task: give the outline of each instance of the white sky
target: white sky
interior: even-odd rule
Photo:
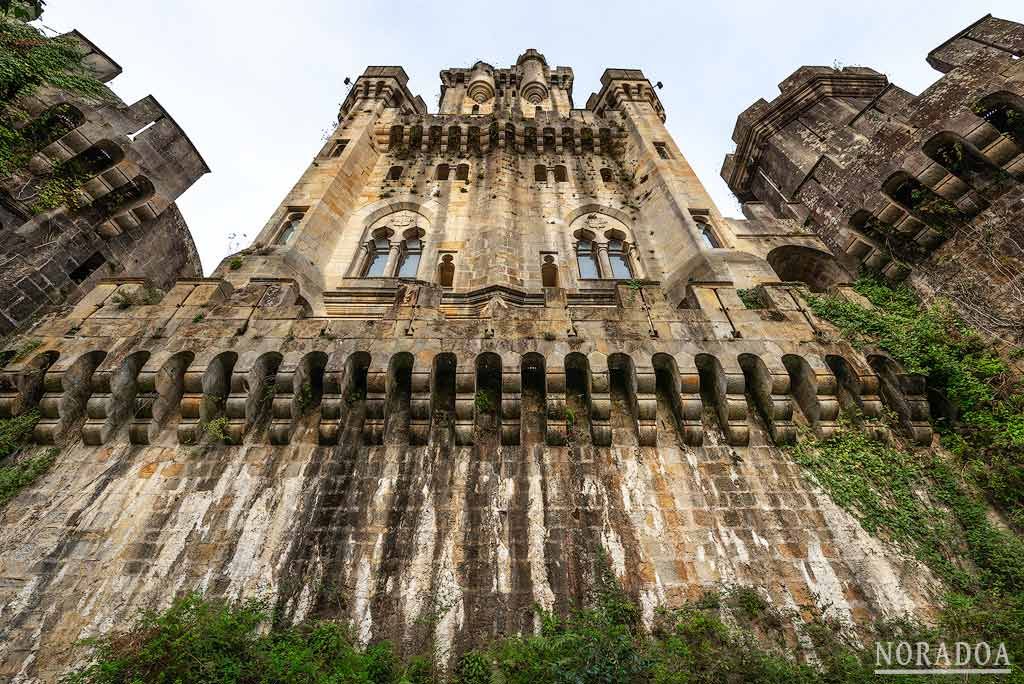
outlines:
[[[606,67],[641,68],[652,83],[661,80],[669,130],[725,215],[738,215],[738,206],[718,174],[724,155],[733,148],[731,134],[737,114],[760,97],[770,100],[777,94],[777,84],[801,65],[860,64],[884,72],[894,82],[916,94],[939,76],[924,62],[928,51],[986,13],[1024,22],[1021,0],[965,0],[824,2],[718,1],[607,2],[448,2],[438,3],[302,0],[49,0],[43,23],[59,31],[78,28],[125,69],[111,86],[128,103],[152,93],[187,132],[213,171],[198,181],[178,202],[195,238],[207,274],[229,251],[229,233],[245,233],[252,240],[319,149],[346,92],[344,77],[356,78],[367,65],[402,65],[410,77],[410,89],[436,111],[440,69],[467,66],[479,59],[506,68],[529,46],[544,52],[549,64],[574,68],[574,105],[582,108]]]

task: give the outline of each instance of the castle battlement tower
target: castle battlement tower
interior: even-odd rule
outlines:
[[[794,607],[815,601],[857,626],[882,616],[927,610],[937,585],[922,564],[876,539],[810,483],[786,451],[801,427],[822,437],[835,432],[842,408],[876,419],[888,405],[906,438],[927,445],[932,436],[925,384],[880,350],[853,348],[807,307],[807,290],[853,297],[850,274],[828,246],[845,249],[814,215],[813,189],[794,176],[825,167],[775,129],[804,102],[827,119],[882,93],[871,106],[884,114],[906,98],[873,72],[803,70],[776,108],[762,102],[744,114],[725,174],[743,198],[746,220],[723,218],[668,131],[657,88],[637,69],[608,69],[583,109],[575,107],[573,73],[531,48],[505,69],[481,61],[442,71],[438,113],[430,113],[399,66],[370,66],[349,88],[333,132],[249,247],[225,259],[209,278],[179,280],[154,304],[135,297],[142,283],[128,278],[103,280],[65,317],[44,321],[7,353],[0,377],[0,415],[39,411],[34,440],[62,449],[53,470],[0,514],[0,674],[57,671],[73,640],[192,587],[231,597],[267,595],[285,620],[318,615],[350,619],[362,640],[389,638],[415,652],[428,642],[452,656],[490,634],[536,630],[535,604],[563,612],[582,598],[599,547],[650,620],[658,604],[676,605],[720,581],[755,586],[777,606]],[[868,133],[836,126],[836,148],[852,149]],[[884,421],[868,421],[880,440],[891,434]]]

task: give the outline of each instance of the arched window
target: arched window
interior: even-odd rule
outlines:
[[[385,276],[385,270],[389,254],[390,246],[390,240],[386,237],[373,238],[369,246],[369,253],[366,264],[364,268],[363,277],[381,277]]]
[[[699,224],[703,243],[707,248],[714,249],[720,248],[721,245],[711,228],[706,224]]]
[[[600,271],[594,250],[594,243],[588,239],[580,239],[577,243],[576,248],[578,265],[580,273],[580,277],[584,279],[595,279],[601,277]]]
[[[505,139],[506,149],[511,150],[516,149],[516,130],[514,124],[508,123],[505,127]]]
[[[581,147],[584,152],[594,152],[594,143],[592,130],[588,128],[582,129],[580,134],[581,140]]]
[[[534,166],[534,171],[535,181],[540,182],[547,182],[547,169],[543,164],[539,164]]]
[[[480,104],[476,104],[472,106],[472,114],[476,115],[480,113]]]
[[[398,180],[401,178],[403,171],[403,166],[392,166],[389,170],[387,176],[388,180]]]
[[[457,126],[453,126],[449,128],[447,148],[451,151],[458,150],[461,144],[461,129]]]
[[[541,268],[542,282],[543,287],[558,287],[558,268],[554,261],[553,255],[545,255],[543,258],[543,263]]]
[[[69,104],[63,103],[51,107],[21,129],[22,138],[31,142],[31,151],[41,150],[79,126],[84,122],[84,116],[80,110]]]
[[[537,143],[537,135],[536,128],[530,127],[524,128],[524,145],[527,151],[536,151]]]
[[[982,190],[995,183],[1000,179],[1000,169],[986,157],[972,144],[957,134],[945,130],[935,135],[924,144],[923,151],[931,159],[975,189]]]
[[[543,128],[543,147],[546,152],[554,152],[556,144],[555,139],[555,133],[554,129],[550,127]]]
[[[155,193],[155,188],[149,179],[141,175],[120,186],[94,201],[91,208],[99,220],[104,220],[124,214],[140,206],[150,199]]]
[[[438,275],[437,280],[438,284],[444,287],[451,287],[453,282],[455,269],[454,262],[454,256],[451,254],[444,254],[438,266]]]
[[[428,148],[433,151],[439,150],[441,146],[443,134],[443,129],[439,126],[433,126],[429,128],[428,139]]]
[[[556,165],[554,168],[554,176],[556,182],[568,182],[568,177],[566,167],[562,165]]]
[[[417,125],[410,128],[410,137],[409,144],[411,149],[418,150],[422,146],[423,132],[422,126]]]
[[[612,270],[612,277],[616,279],[624,279],[628,280],[633,278],[632,270],[629,261],[625,246],[622,240],[614,239],[608,241],[608,255]]]
[[[499,142],[499,130],[497,122],[492,122],[488,132],[489,146],[491,150],[497,149]]]
[[[607,128],[601,128],[598,132],[602,153],[606,154],[611,152],[612,142],[611,130]]]
[[[401,125],[395,125],[390,128],[389,143],[389,151],[397,149],[403,142],[404,130]]]
[[[469,171],[469,164],[458,164],[456,171],[456,180],[464,181],[468,181]]]
[[[1008,136],[1020,147],[1024,147],[1024,99],[1018,95],[1005,91],[999,91],[988,95],[977,102],[973,108],[975,112],[1002,133]]]
[[[600,169],[600,175],[603,183],[611,183],[613,179],[613,174],[610,168],[605,167]]]
[[[398,271],[398,278],[415,278],[417,274],[422,253],[422,248],[423,244],[421,239],[416,238],[408,238],[403,241],[401,262]]]
[[[562,142],[563,148],[570,151],[574,150],[575,145],[574,142],[574,132],[572,128],[568,127],[564,127],[562,130]]]
[[[447,181],[449,177],[449,165],[442,163],[437,166],[435,174],[435,180],[442,181]]]
[[[278,234],[275,240],[275,244],[282,245],[288,244],[295,233],[304,216],[304,212],[291,212],[283,220]]]

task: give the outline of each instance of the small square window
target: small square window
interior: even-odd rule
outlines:
[[[341,156],[348,144],[350,140],[337,140],[331,147],[328,154],[328,158],[337,158]]]

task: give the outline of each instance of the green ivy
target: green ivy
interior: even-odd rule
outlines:
[[[477,411],[481,413],[487,413],[495,411],[495,400],[492,392],[485,390],[479,390],[475,393],[474,400],[474,405]]]
[[[795,461],[808,471],[836,504],[850,511],[870,534],[894,543],[926,564],[955,590],[970,593],[993,589],[1010,592],[1024,592],[1024,542],[1014,534],[995,527],[987,517],[985,505],[962,483],[952,467],[939,453],[926,449],[911,451],[888,445],[847,423],[828,439],[818,440],[806,436],[790,449]],[[957,561],[965,555],[970,565]]]
[[[88,100],[101,101],[112,99],[111,93],[82,61],[81,48],[72,37],[48,37],[22,20],[38,13],[43,3],[22,3],[9,1],[0,15],[0,103],[0,166],[0,175],[5,176],[25,168],[29,160],[46,142],[44,132],[57,123],[61,115],[52,111],[45,113],[33,121],[18,103],[19,99],[30,95],[45,85],[77,94]],[[85,178],[74,169],[59,165],[42,180],[29,207],[32,212],[38,213],[67,204],[75,209],[85,201],[78,190]]]
[[[97,100],[110,98],[109,92],[83,63],[79,45],[72,37],[46,37],[41,31],[13,16],[0,16],[0,100],[7,103],[31,93],[44,84]]]
[[[28,442],[39,419],[39,413],[32,411],[13,418],[0,419],[0,507],[7,502],[49,470],[59,453],[58,449],[50,449],[41,454],[25,458],[11,458]]]
[[[746,309],[765,309],[765,304],[761,291],[757,288],[748,288],[750,289],[738,288],[736,293]]]
[[[944,445],[958,458],[965,473],[1011,521],[1016,528],[1024,529],[1024,392],[1007,365],[991,347],[959,318],[948,303],[940,300],[927,307],[922,306],[907,286],[891,287],[867,275],[855,283],[854,290],[868,299],[874,308],[866,308],[848,299],[832,296],[808,295],[808,301],[815,314],[837,326],[844,336],[858,347],[877,346],[889,353],[909,372],[926,376],[929,390],[943,396],[958,413],[952,417],[938,416],[936,421]]]

